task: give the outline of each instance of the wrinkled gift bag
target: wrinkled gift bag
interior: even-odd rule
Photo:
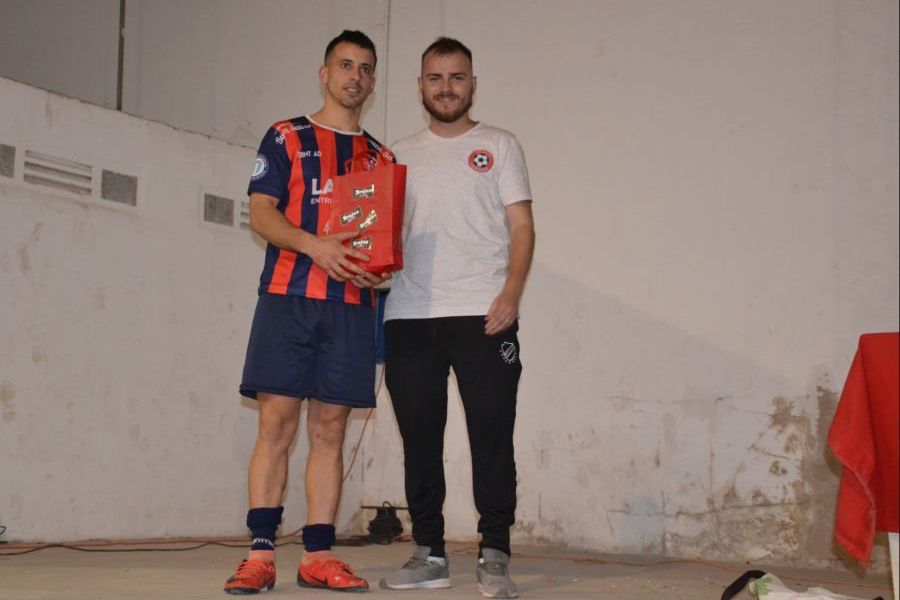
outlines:
[[[747,571],[726,589],[722,596],[722,600],[730,600],[746,587],[750,595],[761,600],[869,600],[834,593],[826,589],[817,587],[808,589],[804,592],[795,591],[789,588],[779,579],[774,575],[760,571]],[[884,600],[880,596],[873,600]]]
[[[345,165],[345,174],[333,178],[333,202],[325,230],[326,236],[351,231],[358,233],[357,237],[345,241],[344,244],[369,256],[369,261],[350,259],[369,273],[379,275],[402,269],[402,229],[406,182],[406,165],[380,163],[366,154],[359,154]]]

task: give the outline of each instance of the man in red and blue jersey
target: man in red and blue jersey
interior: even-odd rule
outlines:
[[[249,510],[246,522],[253,536],[249,554],[225,585],[226,593],[245,594],[271,590],[275,583],[275,533],[281,521],[283,492],[286,483],[289,449],[297,431],[302,400],[308,399],[309,452],[306,471],[307,523],[301,534],[305,550],[297,575],[298,585],[344,591],[367,591],[368,583],[330,553],[336,537],[334,523],[342,485],[342,450],[345,428],[352,407],[374,407],[374,316],[372,287],[383,280],[362,270],[351,259],[367,260],[365,255],[342,244],[355,234],[329,235],[325,228],[331,214],[333,178],[344,173],[345,166],[355,155],[367,154],[378,162],[393,162],[393,155],[359,126],[362,106],[375,87],[376,52],[373,42],[362,32],[346,30],[328,44],[319,76],[324,92],[324,105],[317,113],[275,123],[262,139],[249,187],[251,229],[268,241],[240,392],[259,403],[259,429],[249,468]]]

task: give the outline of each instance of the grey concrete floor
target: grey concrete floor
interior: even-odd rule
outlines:
[[[241,548],[212,546],[180,552],[87,553],[53,547],[22,556],[0,556],[0,600],[94,600],[229,599],[220,588],[245,551]],[[573,600],[719,600],[723,589],[749,565],[715,565],[691,562],[662,563],[651,559],[602,555],[577,555],[560,550],[516,547],[511,569],[524,600],[554,599]],[[371,583],[371,595],[388,600],[480,598],[474,576],[475,546],[467,544],[449,544],[453,588],[446,590],[399,592],[382,590],[377,587],[379,579],[404,562],[413,549],[409,543],[395,543],[388,546],[340,547],[335,552]],[[773,567],[767,568],[798,590],[818,585],[838,593],[870,599],[880,595],[890,599],[889,575],[859,578],[847,572],[824,572]],[[279,549],[277,563],[279,579],[274,590],[262,596],[265,600],[282,598],[335,599],[334,592],[302,589],[295,585],[295,569],[301,553],[299,545],[287,545]],[[745,600],[751,597],[744,591],[738,598]]]

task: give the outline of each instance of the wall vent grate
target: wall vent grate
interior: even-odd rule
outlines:
[[[65,191],[84,196],[92,195],[93,171],[91,166],[78,162],[42,153],[26,150],[23,171],[23,178],[25,182]]]
[[[230,226],[234,226],[234,200],[229,198],[218,196],[211,194],[204,194],[204,221]]]
[[[5,144],[0,144],[0,176],[3,176],[12,178],[14,175],[15,160],[16,148]]]
[[[239,224],[240,228],[250,230],[250,206],[249,201],[241,201],[241,208]]]
[[[104,169],[101,178],[101,198],[114,202],[125,204],[131,206],[136,206],[137,184],[137,178],[134,176],[122,174]]]

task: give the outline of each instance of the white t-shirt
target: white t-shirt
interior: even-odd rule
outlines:
[[[408,165],[403,234],[404,267],[393,277],[385,311],[385,320],[458,316],[484,315],[504,285],[507,273],[509,233],[505,207],[513,203],[532,199],[523,152],[515,137],[507,131],[479,123],[465,133],[453,138],[443,138],[426,129],[393,145],[392,149],[399,163]]]

